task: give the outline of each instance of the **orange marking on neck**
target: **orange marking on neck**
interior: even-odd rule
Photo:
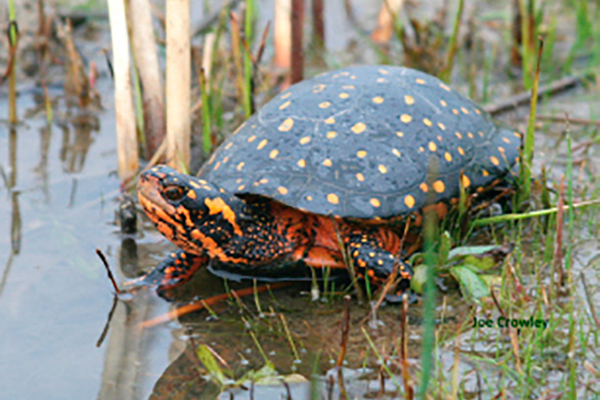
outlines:
[[[236,222],[236,218],[235,214],[231,208],[224,202],[222,198],[218,197],[214,199],[206,198],[205,200],[205,204],[209,209],[209,214],[213,215],[221,213],[224,219],[228,221],[232,226],[236,235],[242,235],[242,231]]]
[[[237,263],[244,263],[248,260],[241,258],[229,257],[224,253],[223,248],[218,245],[213,239],[203,234],[198,229],[194,229],[191,233],[191,237],[201,242],[203,249],[209,254],[211,258],[216,258],[220,261],[224,262]]]

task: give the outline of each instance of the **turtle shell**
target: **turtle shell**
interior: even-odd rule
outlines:
[[[413,212],[428,204],[446,200],[458,196],[462,171],[464,186],[471,190],[486,185],[508,172],[518,159],[521,137],[519,133],[492,120],[488,113],[435,77],[409,68],[386,66],[356,66],[322,74],[294,85],[271,100],[224,141],[200,171],[199,176],[233,193],[261,195],[312,213],[349,218],[389,218]]]

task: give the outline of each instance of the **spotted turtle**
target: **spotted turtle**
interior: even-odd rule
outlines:
[[[412,275],[411,267],[401,260],[401,234],[406,218],[419,219],[423,208],[455,203],[462,187],[472,192],[480,191],[509,172],[518,159],[521,137],[519,133],[492,120],[488,113],[435,77],[409,68],[386,66],[357,66],[326,73],[292,86],[269,102],[226,139],[203,166],[197,177],[181,174],[166,166],[155,166],[139,177],[138,193],[141,206],[163,234],[181,248],[141,280],[165,290],[186,282],[199,267],[208,266],[214,271],[225,271],[262,278],[309,277],[316,270],[345,271],[346,264],[352,263],[358,275],[380,283],[396,269],[405,288]]]

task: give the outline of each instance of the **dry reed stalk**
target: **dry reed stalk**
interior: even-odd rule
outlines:
[[[216,33],[212,32],[205,35],[202,57],[202,68],[204,72],[206,80],[210,82],[211,73],[211,69],[213,62],[213,52],[216,39]],[[210,85],[207,85],[207,90],[210,91]]]
[[[163,91],[153,31],[151,6],[149,0],[129,0],[129,19],[131,31],[132,49],[142,88],[142,93],[144,116],[144,123],[146,139],[146,157],[150,158],[157,150],[165,136],[165,123]]]
[[[303,79],[304,65],[303,35],[304,21],[304,0],[292,0],[291,25],[291,70],[290,74],[291,80],[291,84],[297,83]]]
[[[273,63],[275,67],[289,69],[291,61],[291,0],[275,0],[275,7],[274,40],[275,46]]]
[[[166,4],[166,42],[167,46],[166,77],[166,93],[167,105],[166,109],[167,143],[167,164],[181,172],[188,171],[190,158],[191,108],[191,59],[190,36],[190,0],[168,0]]]
[[[136,122],[134,109],[131,77],[130,73],[131,69],[129,54],[129,43],[124,4],[122,0],[109,0],[108,3],[113,53],[113,65],[115,88],[115,100],[117,139],[118,174],[122,181],[126,181],[134,177],[138,169],[138,155],[136,131]]]
[[[379,11],[377,26],[371,34],[371,40],[374,42],[384,44],[388,43],[392,37],[394,33],[395,21],[399,11],[402,8],[403,0],[384,0]]]

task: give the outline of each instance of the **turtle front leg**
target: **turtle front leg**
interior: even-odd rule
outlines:
[[[194,273],[201,267],[207,265],[208,261],[208,257],[195,255],[179,250],[168,254],[170,255],[160,263],[152,270],[146,274],[140,277],[127,282],[124,285],[125,291],[132,291],[144,287],[156,287],[157,293],[164,298],[169,290],[182,285],[191,279]]]
[[[360,277],[364,277],[368,276],[368,279],[376,284],[382,284],[391,275],[394,270],[394,266],[397,265],[398,276],[401,278],[399,289],[403,290],[408,288],[413,274],[411,267],[398,258],[392,253],[385,249],[391,246],[376,235],[372,235],[365,233],[355,233],[347,237],[345,241],[349,255]]]

